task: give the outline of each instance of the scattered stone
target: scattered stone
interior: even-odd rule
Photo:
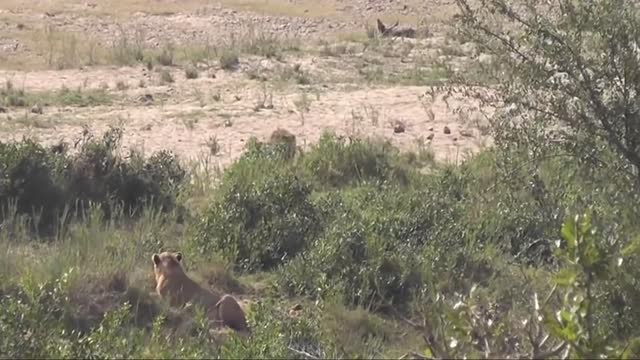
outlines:
[[[0,107],[0,113],[5,113],[7,112],[6,108],[5,108],[1,106]]]
[[[435,130],[433,129],[435,128],[431,127],[427,130],[432,132]]]
[[[427,136],[427,140],[433,140],[434,136],[434,134],[432,133]]]
[[[397,134],[398,133],[404,133],[406,129],[404,124],[400,121],[396,121],[393,127],[393,132]]]
[[[454,137],[453,140],[453,142],[457,142],[458,138],[456,137]]]
[[[140,98],[140,102],[145,103],[143,104],[150,105],[154,100],[153,95],[149,93],[144,93]]]
[[[31,108],[31,113],[38,114],[43,114],[43,110],[42,106],[38,103]]]
[[[444,134],[451,134],[451,131],[449,127],[447,126],[445,126],[443,130]]]
[[[224,123],[223,124],[224,127],[231,127],[232,125],[232,123],[230,119],[225,119]]]
[[[464,137],[473,137],[473,133],[471,131],[467,130],[460,130],[460,135]]]

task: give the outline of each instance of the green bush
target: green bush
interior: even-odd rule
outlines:
[[[48,150],[31,140],[27,139],[21,142],[7,143],[0,143],[0,201],[3,208],[2,216],[12,216],[11,212],[39,217],[41,224],[51,224],[64,201],[64,189],[62,182],[69,161],[61,154],[56,154]],[[9,208],[10,202],[14,204],[13,208]]]
[[[307,250],[279,270],[278,283],[289,294],[307,295],[316,298],[328,299],[333,298],[342,299],[345,304],[363,306],[372,310],[385,310],[391,305],[406,304],[411,298],[412,292],[419,288],[422,280],[420,259],[421,245],[431,229],[429,219],[419,216],[419,210],[413,209],[414,204],[403,203],[409,198],[394,199],[397,193],[391,189],[385,192],[371,186],[343,192],[339,200],[333,197],[321,197],[316,201],[321,214],[331,214],[323,219],[324,234],[316,238]]]
[[[59,279],[39,284],[22,284],[8,295],[0,298],[0,306],[4,309],[0,313],[0,353],[9,358],[135,358],[149,357],[154,354],[172,354],[168,358],[189,355],[196,357],[210,357],[215,354],[215,348],[209,342],[206,335],[193,338],[176,340],[162,334],[167,333],[161,317],[156,319],[151,330],[152,335],[150,340],[146,329],[134,326],[135,322],[136,310],[127,302],[106,313],[97,326],[83,330],[76,327],[73,321],[73,305],[67,293],[68,276],[64,275]]]
[[[337,358],[338,350],[334,348],[333,343],[320,327],[321,312],[310,308],[303,310],[299,317],[290,317],[278,306],[274,300],[262,300],[252,305],[248,320],[253,332],[250,342],[229,341],[221,347],[220,358],[299,358],[303,352],[317,358]]]
[[[248,140],[243,158],[248,159],[282,160],[284,161],[293,159],[296,153],[295,137],[293,140],[279,138],[272,135],[271,142],[263,142],[259,141],[254,137],[252,137]]]
[[[132,211],[145,205],[152,205],[165,210],[172,210],[176,205],[176,198],[179,186],[186,177],[186,173],[177,161],[175,156],[167,152],[159,152],[146,159],[133,152],[128,160],[117,154],[122,134],[120,129],[112,129],[104,134],[103,139],[94,139],[88,136],[84,139],[77,154],[72,155],[68,154],[66,144],[60,144],[48,149],[28,139],[18,142],[0,143],[0,204],[3,208],[0,219],[4,221],[12,216],[23,215],[32,218],[37,229],[47,231],[52,230],[65,208],[70,207],[72,211],[79,212],[92,202],[102,204],[105,211],[116,205],[123,206],[125,210]]]
[[[88,329],[81,330],[76,327],[73,318],[74,305],[69,295],[69,278],[67,273],[60,278],[39,284],[26,280],[13,287],[0,287],[0,307],[0,335],[0,354],[9,358],[235,358],[286,358],[299,356],[300,351],[322,357],[335,357],[337,352],[333,347],[331,339],[320,329],[320,313],[311,308],[304,310],[304,316],[291,318],[272,301],[262,301],[253,305],[247,319],[253,332],[250,341],[229,333],[225,342],[220,340],[210,333],[210,326],[203,313],[195,314],[194,318],[184,319],[190,323],[188,333],[180,334],[173,333],[172,324],[167,321],[167,314],[156,315],[150,328],[141,326],[135,320],[137,309],[129,302],[118,304],[100,318],[98,323]]]
[[[7,292],[0,299],[0,335],[0,354],[9,358],[33,358],[56,357],[59,345],[66,332],[70,331],[69,324],[69,317],[70,313],[67,292],[68,277],[64,276],[59,279],[41,284],[27,283],[23,286],[10,289],[2,289]]]
[[[196,225],[190,243],[196,252],[205,256],[220,255],[240,267],[249,270],[269,269],[296,255],[316,231],[318,216],[310,200],[311,187],[293,173],[291,169],[279,161],[257,158],[250,149],[248,154],[227,170],[217,191],[216,198]]]
[[[86,139],[82,145],[79,154],[73,157],[69,177],[69,181],[72,199],[83,199],[106,204],[111,198],[121,203],[128,209],[132,209],[151,201],[159,207],[170,210],[175,206],[175,197],[178,191],[177,187],[186,178],[186,171],[182,168],[173,154],[165,151],[154,154],[149,158],[145,159],[135,152],[130,153],[129,160],[125,160],[116,153],[119,148],[122,133],[120,129],[113,129],[104,134],[102,140]]]
[[[388,142],[380,142],[368,140],[352,139],[347,143],[345,139],[337,137],[329,133],[325,133],[316,145],[304,156],[303,165],[307,177],[323,186],[337,187],[369,181],[380,183],[395,182],[406,184],[409,178],[408,170],[400,165],[397,149]]]

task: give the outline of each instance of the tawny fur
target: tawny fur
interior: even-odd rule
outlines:
[[[215,292],[204,288],[187,276],[181,264],[181,261],[183,257],[181,253],[164,252],[159,254],[154,254],[152,258],[156,282],[156,292],[163,299],[168,300],[170,305],[176,307],[181,307],[190,302],[195,305],[203,306],[207,311],[210,319],[214,321],[219,322],[239,332],[247,332],[248,329],[244,312],[235,299],[229,295],[222,296]]]

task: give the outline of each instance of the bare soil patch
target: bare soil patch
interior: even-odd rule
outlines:
[[[429,103],[424,96],[431,86],[446,83],[450,70],[459,70],[476,55],[472,46],[460,46],[447,37],[446,21],[453,13],[453,5],[443,1],[419,1],[391,2],[375,0],[311,2],[307,1],[223,1],[216,3],[192,0],[185,2],[140,0],[129,3],[114,0],[104,2],[54,1],[43,7],[39,1],[8,2],[0,14],[0,74],[0,81],[26,92],[54,91],[64,88],[86,91],[100,89],[107,90],[113,100],[107,105],[85,106],[62,106],[58,104],[44,104],[42,114],[31,113],[29,106],[5,106],[0,116],[0,139],[5,140],[34,136],[48,144],[75,140],[85,128],[101,131],[116,124],[125,128],[124,146],[149,152],[163,149],[172,150],[187,159],[211,154],[221,166],[229,164],[241,154],[248,139],[253,136],[265,141],[278,128],[286,129],[295,135],[300,146],[307,147],[317,141],[323,131],[329,130],[347,136],[384,137],[403,150],[431,150],[439,161],[459,162],[466,153],[475,151],[488,141],[473,124],[480,117],[471,111],[462,122],[457,107],[473,108],[469,99],[438,97]],[[378,17],[387,20],[399,19],[403,24],[425,30],[420,39],[377,39],[368,34],[365,25]],[[116,51],[136,47],[140,50],[139,64],[120,65],[111,61]],[[239,58],[234,68],[225,70],[220,59],[224,51],[231,51]],[[170,50],[171,59],[165,61],[157,55]],[[184,72],[188,66],[192,72],[188,77]],[[207,54],[193,55],[208,48]]]

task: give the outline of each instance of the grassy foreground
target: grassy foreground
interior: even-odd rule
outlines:
[[[537,174],[524,167],[505,171],[499,164],[504,153],[485,151],[457,167],[433,164],[427,156],[400,153],[388,144],[377,140],[347,140],[327,133],[311,150],[303,154],[283,130],[268,143],[251,140],[243,157],[222,173],[213,174],[200,165],[186,169],[171,153],[123,157],[118,154],[121,132],[115,128],[100,138],[86,137],[78,152],[70,153],[63,144],[48,149],[30,141],[0,144],[0,198],[3,202],[0,237],[4,251],[0,258],[0,353],[3,357],[212,358],[298,357],[315,358],[423,357],[543,357],[605,355],[638,356],[638,305],[637,207],[622,185],[603,187],[608,175],[557,156],[545,162]],[[165,249],[185,252],[187,270],[199,281],[248,301],[248,320],[255,333],[247,340],[225,331],[210,331],[198,312],[170,309],[153,295],[151,254]]]

